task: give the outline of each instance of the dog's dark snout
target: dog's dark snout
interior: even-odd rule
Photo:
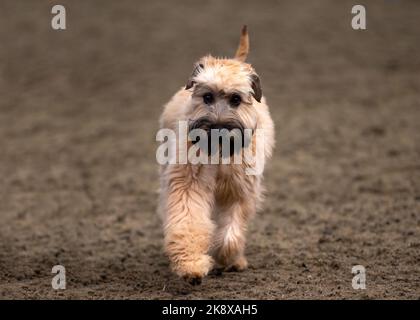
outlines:
[[[208,117],[203,117],[196,120],[190,122],[189,127],[189,131],[191,131],[195,129],[201,129],[206,131],[209,132],[214,129],[215,130],[220,130],[218,131],[225,129],[229,131],[236,129],[240,130],[241,134],[244,131],[244,127],[240,121],[236,120],[218,121],[214,119],[212,119]]]
[[[190,122],[188,130],[189,132],[195,129],[201,129],[206,131],[210,130],[214,122],[210,119],[206,117],[203,117],[196,120]]]
[[[211,125],[210,129],[221,130],[225,129],[226,130],[231,131],[235,129],[237,129],[243,132],[243,126],[239,123],[234,123],[230,122],[228,123],[216,123],[212,125]]]
[[[230,147],[229,152],[230,156],[237,152],[242,148],[248,145],[245,135],[245,129],[243,125],[239,120],[233,119],[222,121],[218,121],[209,117],[203,117],[190,122],[189,128],[189,132],[195,129],[200,129],[206,131],[207,143],[201,142],[200,148],[207,153],[211,150],[211,153],[215,152],[216,145],[220,146],[224,143],[228,143]],[[191,142],[194,144],[200,142],[200,138],[198,137]],[[235,140],[239,141],[239,146],[235,141]]]

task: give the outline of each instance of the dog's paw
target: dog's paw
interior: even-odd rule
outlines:
[[[209,273],[209,275],[210,275],[218,277],[222,276],[223,272],[225,268],[223,267],[217,266],[213,268]]]
[[[187,276],[187,275],[183,277],[185,281],[189,283],[189,284],[193,286],[198,285],[200,285],[202,282],[202,277],[196,276]]]
[[[208,255],[202,255],[197,258],[193,259],[189,261],[184,261],[176,267],[178,275],[179,275],[189,283],[192,285],[197,285],[201,284],[203,276],[204,278],[212,268],[213,264],[213,259]]]
[[[226,267],[225,270],[227,272],[241,272],[247,269],[248,265],[247,259],[243,256],[241,256],[232,264]]]

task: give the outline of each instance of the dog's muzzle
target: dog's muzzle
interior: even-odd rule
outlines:
[[[189,133],[193,144],[200,143],[200,149],[207,154],[213,155],[218,151],[222,157],[234,156],[234,153],[239,153],[241,149],[249,145],[251,137],[247,137],[245,133],[245,129],[240,120],[233,119],[222,121],[216,121],[208,117],[203,117],[196,120],[190,121],[189,128]],[[207,143],[200,142],[200,137],[192,137],[191,132],[196,129],[200,129],[206,132]],[[227,144],[229,148],[228,149],[222,144]],[[212,143],[215,139],[217,140]]]

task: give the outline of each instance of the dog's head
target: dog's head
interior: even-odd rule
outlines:
[[[262,91],[259,77],[251,65],[245,62],[247,56],[249,51],[249,39],[246,26],[244,26],[241,34],[239,46],[233,59],[221,58],[217,58],[210,56],[205,56],[196,63],[186,86],[186,90],[192,90],[191,103],[191,108],[188,115],[190,122],[190,129],[196,129],[198,128],[206,130],[215,129],[238,129],[243,132],[244,129],[255,129],[257,122],[256,109],[258,108],[262,98]]]

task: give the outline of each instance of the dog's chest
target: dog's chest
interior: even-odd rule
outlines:
[[[245,197],[251,191],[247,189],[249,189],[250,185],[249,177],[244,174],[244,168],[238,165],[229,165],[225,166],[221,166],[220,165],[216,181],[215,198],[219,205],[226,205],[239,200]]]

